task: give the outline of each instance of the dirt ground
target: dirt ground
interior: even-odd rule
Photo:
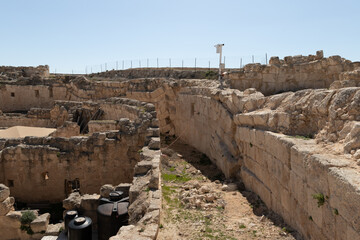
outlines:
[[[167,138],[162,140],[162,186],[163,196],[160,229],[157,239],[162,240],[191,239],[276,239],[302,239],[299,234],[284,223],[280,216],[267,209],[259,197],[255,194],[245,190],[242,183],[226,180],[224,176],[206,156],[190,146],[179,141],[172,144],[174,140]]]

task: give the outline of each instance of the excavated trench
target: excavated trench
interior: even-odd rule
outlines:
[[[280,216],[269,210],[257,195],[245,189],[244,184],[238,180],[226,179],[224,175],[210,160],[206,155],[183,142],[170,137],[162,137],[162,190],[163,194],[162,215],[160,222],[160,229],[157,240],[186,239],[302,239],[300,234],[286,224]]]

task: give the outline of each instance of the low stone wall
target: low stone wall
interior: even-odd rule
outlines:
[[[228,76],[231,88],[242,90],[242,91],[249,88],[254,88],[266,95],[274,94],[287,91],[295,91],[303,89],[310,89],[327,88],[335,81],[339,80],[341,72],[351,71],[360,66],[360,62],[352,62],[344,59],[339,56],[332,56],[328,58],[323,58],[322,51],[318,51],[316,55],[310,55],[309,57],[299,56],[289,56],[281,60],[277,57],[272,57],[269,62],[269,65],[251,64],[246,65],[245,67],[238,71],[231,71]]]
[[[302,140],[280,134],[259,130],[241,127],[237,127],[236,138],[236,143],[242,151],[241,167],[240,176],[246,187],[260,196],[267,206],[284,218],[286,222],[304,235],[308,239],[356,239],[360,238],[359,218],[358,213],[360,209],[360,195],[358,191],[360,176],[356,170],[351,169],[351,159],[341,156],[337,156],[323,153],[313,140]]]
[[[123,239],[134,240],[152,240],[156,239],[158,233],[160,220],[161,199],[160,166],[160,150],[155,150],[160,148],[160,139],[156,139],[151,142],[157,141],[158,147],[151,147],[151,143],[149,146],[142,149],[141,156],[142,161],[135,166],[135,176],[131,186],[129,194],[130,198],[129,215],[129,221],[130,225],[121,227],[117,235],[110,238],[110,240],[119,240]]]
[[[26,77],[36,76],[43,77],[48,77],[49,75],[49,66],[47,65],[39,65],[41,66],[33,67],[22,67],[4,66],[0,66],[0,76],[3,75],[7,77],[13,78]]]

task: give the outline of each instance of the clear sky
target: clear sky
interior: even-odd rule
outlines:
[[[304,55],[313,54],[320,49],[324,50],[325,56],[340,55],[353,61],[360,61],[360,32],[359,28],[360,18],[360,0],[303,0],[299,1],[279,0],[246,1],[240,0],[180,0],[134,0],[130,1],[116,0],[0,0],[0,65],[33,65],[48,64],[52,72],[81,72],[93,70],[100,67],[114,68],[117,60],[120,70],[124,59],[126,68],[133,60],[133,67],[146,66],[148,57],[151,66],[156,65],[156,58],[160,59],[160,65],[167,65],[172,57],[172,65],[181,65],[181,60],[185,58],[185,65],[194,65],[194,57],[198,58],[198,65],[206,67],[209,59],[212,66],[216,64],[217,56],[215,52],[214,43],[225,43],[224,53],[228,65],[238,65],[241,58],[247,63],[253,54],[256,62],[264,62],[266,52],[270,56]]]

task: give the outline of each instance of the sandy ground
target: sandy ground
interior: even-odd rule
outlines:
[[[236,183],[239,189],[231,191],[223,191],[223,186],[233,184],[223,178],[224,177],[218,169],[210,161],[207,157],[193,148],[179,141],[167,148],[166,144],[171,143],[174,139],[163,139],[162,144],[163,148],[162,173],[162,177],[163,201],[159,235],[157,239],[162,240],[191,239],[283,239],[302,239],[299,234],[284,223],[280,216],[267,209],[261,200],[257,195],[245,190],[240,182]],[[186,203],[183,196],[187,194],[189,199],[193,197],[201,199],[204,195],[201,192],[205,184],[209,191],[206,195],[210,195],[217,196],[213,203],[203,202],[198,201],[194,204]]]

